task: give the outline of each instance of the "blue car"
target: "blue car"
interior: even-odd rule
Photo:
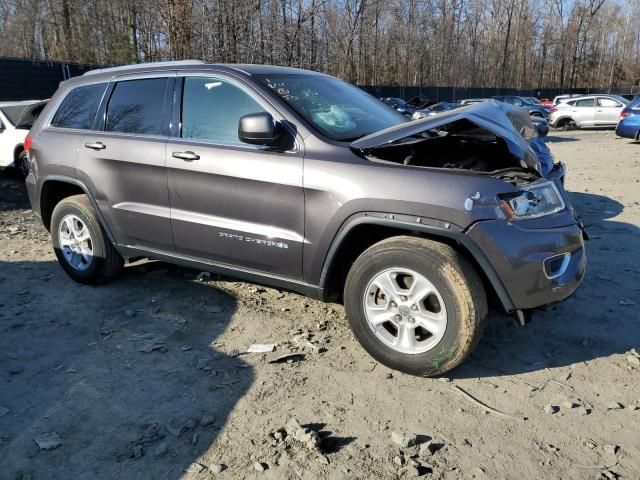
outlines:
[[[636,140],[640,140],[640,96],[636,96],[622,111],[620,115],[620,120],[616,129],[616,134],[621,137],[628,138]]]

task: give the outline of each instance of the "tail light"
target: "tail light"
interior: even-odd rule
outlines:
[[[552,113],[554,113],[558,111],[558,109],[554,107],[552,107],[550,111]]]
[[[624,111],[620,113],[620,120],[624,119],[625,118],[628,116],[629,116],[629,112],[624,112]]]
[[[32,145],[32,140],[33,140],[31,136],[27,135],[25,138],[24,143],[24,148],[27,153],[29,153],[30,150]]]

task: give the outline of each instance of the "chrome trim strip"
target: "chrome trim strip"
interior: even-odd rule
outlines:
[[[304,237],[294,231],[283,229],[268,225],[242,221],[234,219],[221,217],[177,209],[171,209],[171,219],[192,223],[196,223],[226,230],[231,230],[250,234],[263,236],[271,239],[274,238],[287,240],[302,243],[308,243]]]
[[[291,241],[301,243],[309,243],[303,236],[293,231],[262,224],[248,222],[194,212],[148,204],[135,202],[123,202],[112,205],[113,209],[123,210],[148,215],[156,216],[191,223],[195,223],[218,228],[224,230],[230,230],[244,233],[252,235],[257,235],[272,239],[278,239]]]

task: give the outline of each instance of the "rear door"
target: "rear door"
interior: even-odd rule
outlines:
[[[238,122],[242,115],[267,111],[276,119],[284,119],[269,103],[249,86],[230,76],[202,74],[186,76],[179,80],[174,110],[173,122],[177,127],[167,146],[167,158],[173,234],[177,252],[182,255],[297,279],[302,277],[301,265],[304,230],[303,155],[300,138],[291,150],[283,152],[241,143],[238,138]]]
[[[175,74],[165,74],[141,75],[120,79],[112,83],[98,114],[94,131],[86,134],[80,146],[77,166],[78,178],[89,186],[111,229],[117,244],[162,250],[173,250],[165,158],[165,148],[167,140],[169,115]]]
[[[578,125],[582,127],[594,126],[595,118],[596,97],[578,100],[576,100],[574,105],[571,109],[572,114],[571,115]]]
[[[616,125],[619,119],[620,113],[624,107],[621,103],[611,98],[605,97],[598,97],[597,102],[598,103],[595,116],[595,124],[605,126]]]

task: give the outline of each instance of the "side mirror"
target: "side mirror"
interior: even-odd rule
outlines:
[[[281,130],[274,120],[271,114],[263,112],[245,115],[240,118],[238,126],[238,136],[241,141],[249,144],[267,146],[276,144],[280,140],[281,134]]]

